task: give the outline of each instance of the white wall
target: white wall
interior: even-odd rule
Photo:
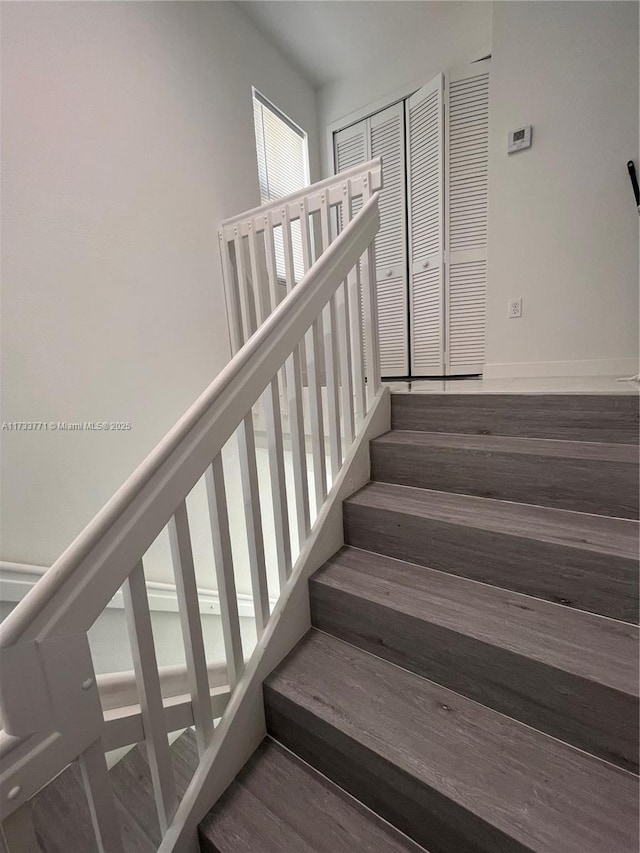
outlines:
[[[371,54],[370,60],[357,71],[342,76],[318,89],[318,111],[322,150],[322,167],[324,175],[333,174],[332,152],[328,143],[327,128],[330,124],[368,105],[384,106],[388,96],[396,97],[399,90],[417,88],[438,73],[454,66],[479,58],[491,49],[491,2],[386,3],[388,20],[383,21],[377,16],[377,24],[385,30],[386,51],[376,51]],[[368,38],[366,19],[361,26],[362,39]],[[355,16],[361,3],[353,3],[351,7]],[[396,39],[396,33],[402,33],[402,40]]]
[[[2,260],[2,421],[130,421],[131,432],[2,432],[1,557],[7,560],[47,565],[55,559],[224,365],[229,351],[215,228],[222,219],[259,203],[250,86],[254,84],[309,133],[312,180],[319,176],[315,92],[232,3],[50,3],[3,3],[2,62],[3,127]]]
[[[630,2],[495,2],[493,10],[493,52],[490,89],[489,279],[487,341],[487,376],[622,374],[637,373],[638,335],[638,220],[626,166],[628,159],[638,163],[638,4]],[[507,156],[507,131],[529,123],[533,125],[533,148]],[[516,321],[507,318],[507,299],[522,296],[524,316]]]
[[[638,3],[614,2],[543,2],[443,3],[437,25],[422,31],[418,25],[421,4],[398,4],[398,15],[416,15],[416,38],[407,42],[405,51],[389,51],[355,73],[347,74],[319,89],[318,98],[323,172],[333,171],[327,129],[331,123],[369,105],[382,106],[387,96],[476,56],[488,47],[491,51],[490,116],[489,261],[486,376],[615,375],[638,373],[638,221],[626,168],[629,158],[638,162]],[[507,131],[526,123],[533,124],[533,148],[512,156],[506,154]],[[506,317],[509,297],[523,298],[523,317],[517,321]]]

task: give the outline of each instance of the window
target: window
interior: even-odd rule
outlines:
[[[302,189],[310,184],[307,134],[265,98],[254,87],[253,92],[254,124],[255,128],[259,185],[262,205]],[[292,223],[292,244],[295,279],[300,280],[303,274],[303,263],[300,225],[297,221]],[[281,227],[274,229],[274,239],[278,279],[285,281],[284,253]]]

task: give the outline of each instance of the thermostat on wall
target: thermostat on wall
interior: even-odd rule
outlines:
[[[529,147],[531,146],[532,125],[528,125],[509,132],[508,141],[508,153],[512,153]]]

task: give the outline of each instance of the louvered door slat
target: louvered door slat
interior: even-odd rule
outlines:
[[[337,173],[354,166],[364,164],[371,159],[369,119],[365,119],[339,132],[334,135],[334,160]],[[357,215],[363,204],[362,196],[357,196],[351,203],[351,212],[353,216]],[[342,220],[339,227],[343,227]]]
[[[444,227],[443,214],[444,200],[443,183],[444,177],[443,138],[443,77],[439,74],[433,81],[414,94],[406,103],[408,201],[409,221],[410,320],[411,356],[411,371],[413,375],[441,375],[444,371],[444,333],[443,320],[444,298]]]
[[[376,275],[381,373],[383,377],[408,375],[408,313],[406,275],[406,228],[405,217],[406,199],[403,104],[396,104],[370,117],[370,144],[372,157],[382,157],[382,189],[379,202],[380,218],[380,230],[375,241]]]
[[[376,275],[381,372],[383,377],[407,375],[408,371],[408,315],[406,269],[406,190],[403,104],[397,104],[333,135],[336,172],[363,163],[374,157],[382,157],[382,187],[379,205],[380,217],[380,230],[375,241]],[[357,214],[363,203],[359,196],[352,203],[352,215]]]
[[[353,166],[367,162],[366,122],[359,122],[358,124],[346,129],[335,135],[335,150],[336,168],[338,172],[345,170]]]
[[[460,375],[482,372],[485,356],[487,223],[488,182],[488,130],[489,84],[488,62],[482,62],[448,74],[447,191],[447,218],[448,256],[446,290],[447,374]]]
[[[461,374],[475,372],[484,359],[486,311],[485,293],[486,277],[486,260],[451,264],[449,280],[450,289],[449,310],[450,344],[449,355],[450,366],[453,373],[457,372]]]

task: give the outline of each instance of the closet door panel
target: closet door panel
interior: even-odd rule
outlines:
[[[458,260],[448,266],[448,327],[449,339],[448,362],[448,373],[452,375],[462,375],[482,372],[484,362],[486,313],[486,281],[487,263],[486,258],[473,258],[477,253],[468,252],[468,260]]]
[[[371,159],[370,144],[370,132],[369,119],[365,119],[334,134],[334,170],[336,174],[348,168],[366,163]],[[342,207],[339,207],[339,223],[336,216],[332,216],[332,227],[336,232],[344,226]],[[362,197],[351,200],[352,215],[356,214],[362,207]],[[361,312],[360,322],[363,336],[364,334],[364,316]]]
[[[489,62],[485,61],[451,72],[447,76],[448,102],[448,120],[446,153],[448,166],[446,210],[448,239],[446,289],[447,358],[446,369],[448,374],[459,375],[482,372],[485,357],[488,177]]]
[[[406,101],[406,135],[409,230],[409,268],[410,280],[409,293],[411,360],[412,375],[442,375],[444,371],[444,216],[444,133],[443,110],[443,75],[438,75]]]
[[[382,157],[382,188],[379,201],[380,219],[380,230],[375,241],[376,275],[378,306],[381,373],[383,377],[404,376],[408,374],[408,317],[406,259],[406,190],[404,124],[403,103],[398,103],[370,117],[370,145],[371,157]]]
[[[334,158],[335,172],[338,173],[354,166],[361,165],[371,160],[369,119],[365,119],[334,134]],[[362,198],[358,197],[352,201],[352,215],[356,214],[362,208]],[[344,227],[341,220],[340,228]]]
[[[365,163],[368,159],[368,135],[367,120],[365,119],[334,134],[334,158],[336,173],[357,165]]]

